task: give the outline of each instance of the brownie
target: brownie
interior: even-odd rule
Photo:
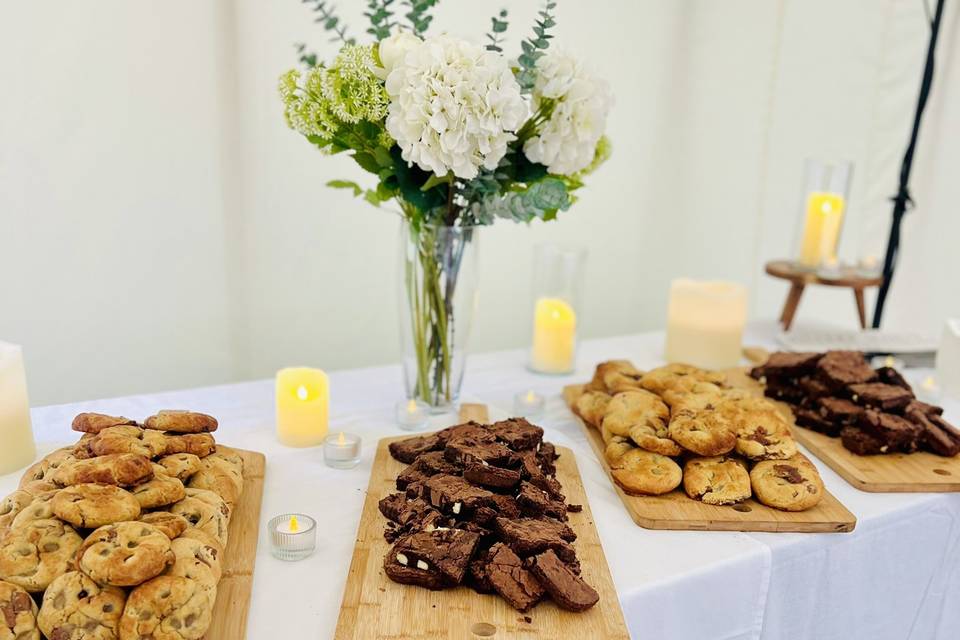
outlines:
[[[562,487],[559,481],[555,477],[547,476],[538,476],[540,477],[531,478],[530,482],[536,486],[544,490],[555,500],[562,501],[566,500],[565,496],[562,491]]]
[[[442,528],[433,530],[414,533],[398,540],[390,552],[399,564],[417,568],[426,571],[436,570],[440,572],[449,584],[456,585],[461,583],[479,541],[479,534],[459,529]]]
[[[888,384],[901,387],[908,390],[912,393],[912,387],[898,371],[892,367],[881,367],[876,370],[879,381]]]
[[[424,453],[442,448],[442,442],[438,434],[429,434],[429,435],[413,437],[390,443],[388,448],[392,456],[399,461],[409,464],[413,463],[418,456]]]
[[[773,382],[768,380],[763,393],[770,398],[791,404],[799,404],[805,399],[806,395],[803,388],[793,381]]]
[[[794,407],[793,411],[797,425],[833,437],[840,435],[841,424],[825,417],[816,409],[805,407]]]
[[[442,514],[431,506],[428,502],[420,498],[408,499],[401,493],[396,493],[382,499],[378,504],[380,512],[388,519],[400,525],[400,534],[423,529],[432,525],[437,527],[445,521]]]
[[[520,489],[516,497],[516,502],[522,514],[526,516],[536,517],[547,515],[559,520],[567,520],[566,505],[562,502],[553,499],[547,491],[529,482],[525,481],[521,483]]]
[[[885,443],[891,451],[898,451],[909,452],[915,450],[919,439],[923,431],[922,427],[900,416],[868,409],[864,412],[859,421],[858,426],[865,431],[873,435]]]
[[[905,409],[905,415],[915,411],[918,411],[928,416],[935,415],[943,415],[943,408],[914,399],[909,403]]]
[[[853,401],[865,406],[887,412],[894,412],[904,409],[913,399],[912,392],[900,386],[876,382],[874,383],[855,384],[848,386]]]
[[[457,475],[462,471],[461,466],[450,462],[445,459],[443,451],[433,451],[420,455],[415,461],[414,466],[419,470],[428,476],[439,474]]]
[[[492,587],[513,607],[519,611],[524,612],[540,601],[544,593],[544,587],[523,564],[520,558],[506,545],[499,543],[490,548],[488,563],[485,568],[486,577]]]
[[[484,489],[474,486],[461,477],[441,474],[430,477],[424,485],[426,496],[430,503],[441,511],[465,518],[471,514],[478,508],[484,506],[493,506],[492,493]]]
[[[832,390],[824,381],[817,377],[813,376],[803,376],[797,380],[797,386],[803,393],[803,399],[808,401],[831,395]]]
[[[819,353],[801,352],[773,352],[769,357],[766,363],[752,369],[750,375],[757,379],[764,377],[796,377],[813,371],[814,367],[821,356]]]
[[[520,464],[521,478],[531,480],[535,478],[540,478],[544,477],[544,472],[541,468],[536,452],[532,451],[525,451],[518,454]]]
[[[464,469],[463,477],[470,482],[480,486],[501,489],[509,489],[515,487],[520,481],[520,471],[493,466],[482,462],[469,462]]]
[[[451,463],[466,465],[475,462],[484,462],[491,465],[504,467],[510,465],[515,459],[515,454],[506,446],[496,442],[486,443],[467,438],[449,441],[444,450],[444,457]]]
[[[561,522],[545,518],[520,518],[516,519],[496,518],[496,530],[503,541],[518,555],[525,556],[540,553],[549,549],[554,549],[560,557],[566,561],[573,561],[576,557],[572,547],[566,543],[574,541],[576,536],[570,528]]]
[[[447,444],[451,442],[463,439],[469,439],[478,442],[492,443],[497,439],[491,431],[484,425],[472,421],[470,422],[446,428],[436,433],[436,435],[440,441],[440,450]]]
[[[938,414],[929,412],[922,407],[913,406],[913,402],[906,412],[906,418],[923,430],[920,440],[924,447],[941,456],[951,457],[960,453],[960,431],[948,423]]]
[[[515,451],[536,449],[542,441],[544,431],[540,427],[533,425],[523,418],[513,418],[495,423],[488,427],[498,440],[504,443]]]
[[[474,560],[470,562],[468,573],[466,577],[466,584],[479,593],[486,594],[491,594],[496,592],[489,579],[487,571],[487,567],[489,563],[489,550],[477,554]]]
[[[562,562],[551,549],[535,557],[531,570],[534,575],[550,595],[551,599],[563,608],[576,612],[584,611],[595,605],[599,600],[599,594]]]
[[[542,442],[540,447],[537,452],[536,457],[541,469],[542,473],[546,475],[555,475],[556,471],[555,462],[559,456],[554,445],[549,442]]]
[[[491,499],[493,503],[493,507],[499,516],[509,518],[516,518],[520,516],[520,511],[515,499],[513,497],[509,496],[494,494]]]
[[[415,585],[432,590],[440,590],[450,587],[442,573],[435,569],[431,570],[423,570],[414,566],[402,565],[397,559],[392,547],[384,559],[384,569],[387,576],[396,583]]]
[[[848,426],[843,428],[840,435],[842,443],[845,448],[858,455],[875,455],[888,452],[890,449],[888,444],[878,437],[855,426]]]
[[[817,374],[822,380],[835,389],[842,389],[852,384],[871,382],[877,378],[877,374],[869,365],[860,351],[828,351],[819,360],[816,365]]]
[[[413,464],[408,465],[396,478],[395,483],[398,490],[405,491],[412,483],[423,483],[431,476],[425,473],[418,467],[418,460],[415,460]]]
[[[851,401],[843,398],[827,397],[829,398],[820,398],[818,402],[819,413],[825,419],[837,425],[846,426],[854,424],[858,421],[864,410],[862,407]]]

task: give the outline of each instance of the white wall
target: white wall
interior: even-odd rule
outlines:
[[[301,362],[336,368],[397,360],[396,220],[322,184],[337,176],[371,182],[347,157],[325,158],[283,124],[275,88],[277,75],[295,63],[291,42],[307,41],[328,57],[336,50],[297,0],[222,0],[202,2],[78,2],[67,5],[0,2],[0,234],[0,247],[0,337],[25,344],[34,400],[44,402],[265,376],[280,366]],[[916,0],[745,0],[672,2],[609,0],[602,2],[561,2],[557,42],[585,58],[611,82],[617,101],[608,125],[615,152],[560,223],[491,227],[481,239],[481,306],[473,344],[481,350],[525,344],[532,243],[546,241],[586,244],[590,251],[583,332],[596,337],[662,326],[669,279],[681,275],[733,278],[751,285],[755,318],[777,314],[785,286],[761,276],[761,261],[787,253],[792,240],[804,156],[845,156],[857,162],[850,216],[842,252],[849,258],[884,243],[889,208],[918,86],[926,36],[922,7]],[[960,315],[958,289],[950,271],[955,256],[958,151],[945,141],[957,138],[960,79],[957,7],[950,5],[941,48],[940,69],[915,169],[914,194],[920,205],[908,218],[907,247],[887,311],[891,326],[935,327],[947,313]],[[438,8],[435,29],[481,38],[496,4],[447,0]],[[808,292],[797,321],[825,318],[854,327],[854,308],[848,292]],[[510,48],[527,33],[538,3],[511,1]],[[354,34],[363,35],[362,2],[343,0]]]

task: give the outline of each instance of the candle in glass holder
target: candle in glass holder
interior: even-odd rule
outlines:
[[[834,193],[812,192],[807,197],[806,217],[799,259],[800,264],[809,267],[817,267],[825,260],[836,257],[836,251],[843,219],[845,204],[845,200],[842,195]]]
[[[545,405],[545,401],[544,397],[537,394],[532,390],[519,393],[514,396],[514,411],[515,415],[523,417],[533,417],[537,416],[543,412]]]
[[[576,343],[576,314],[572,306],[560,298],[544,298],[536,300],[534,315],[533,340],[531,355],[531,368],[538,372],[555,374],[568,373],[574,370]]]
[[[299,513],[277,516],[269,521],[268,526],[271,553],[280,560],[294,561],[306,558],[315,551],[316,543],[316,520],[304,514]]]
[[[356,466],[360,461],[361,439],[359,435],[340,432],[341,433],[328,435],[324,441],[324,460],[329,467],[340,469],[350,469]]]
[[[916,386],[914,390],[918,399],[926,403],[935,405],[939,403],[942,397],[942,391],[934,376],[927,376],[920,384]]]
[[[303,368],[285,368],[276,374],[276,411],[277,433],[281,442],[287,446],[300,447],[316,446],[322,443],[328,431],[329,395],[329,383],[327,375],[319,369]]]
[[[0,443],[0,476],[30,464],[36,456],[35,442],[32,431],[24,366],[21,347],[0,341]]]
[[[726,368],[735,366],[740,362],[742,335],[746,320],[747,295],[745,287],[736,283],[715,281],[702,282],[686,279],[677,279],[671,283],[666,344],[666,357],[669,362],[684,363],[706,368]]]
[[[398,402],[395,407],[395,411],[396,419],[401,429],[408,430],[420,430],[428,424],[430,412],[430,408],[427,403],[411,398],[407,400]]]
[[[936,375],[945,395],[955,399],[960,399],[960,318],[953,318],[946,321],[936,357]]]
[[[899,371],[906,368],[904,361],[892,355],[878,355],[871,358],[870,364],[875,369],[886,367],[895,369]]]

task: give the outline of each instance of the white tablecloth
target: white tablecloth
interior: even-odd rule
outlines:
[[[852,534],[764,534],[652,531],[639,528],[630,520],[585,439],[558,395],[563,385],[588,379],[597,360],[628,357],[642,368],[661,363],[662,334],[645,335],[588,341],[582,347],[578,372],[568,377],[541,377],[526,371],[523,350],[473,356],[465,383],[465,398],[486,402],[500,415],[510,410],[513,393],[531,388],[549,396],[547,411],[540,421],[550,440],[573,448],[628,624],[633,638],[734,639],[960,639],[960,494],[873,494],[857,491],[824,465],[819,465],[826,485],[859,519]],[[319,552],[298,564],[272,559],[261,531],[249,621],[249,638],[332,638],[377,438],[400,434],[392,421],[393,405],[401,396],[400,367],[380,367],[332,373],[331,427],[360,433],[365,443],[362,463],[352,471],[334,471],[324,466],[319,449],[293,450],[279,445],[273,435],[273,384],[265,381],[35,409],[32,416],[42,452],[75,440],[68,426],[76,412],[93,410],[142,418],[161,408],[189,408],[217,415],[222,425],[216,437],[229,445],[265,452],[267,463],[262,522],[279,513],[299,509],[320,519]],[[772,331],[757,328],[748,341],[772,346]],[[0,477],[0,496],[14,489],[19,475]],[[960,423],[960,402],[946,402],[948,419]]]

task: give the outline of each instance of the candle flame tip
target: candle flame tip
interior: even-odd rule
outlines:
[[[346,440],[344,432],[341,431],[338,435],[337,441],[339,445],[343,445],[346,444]]]
[[[296,515],[290,517],[289,525],[290,531],[294,533],[298,531],[298,521]]]

